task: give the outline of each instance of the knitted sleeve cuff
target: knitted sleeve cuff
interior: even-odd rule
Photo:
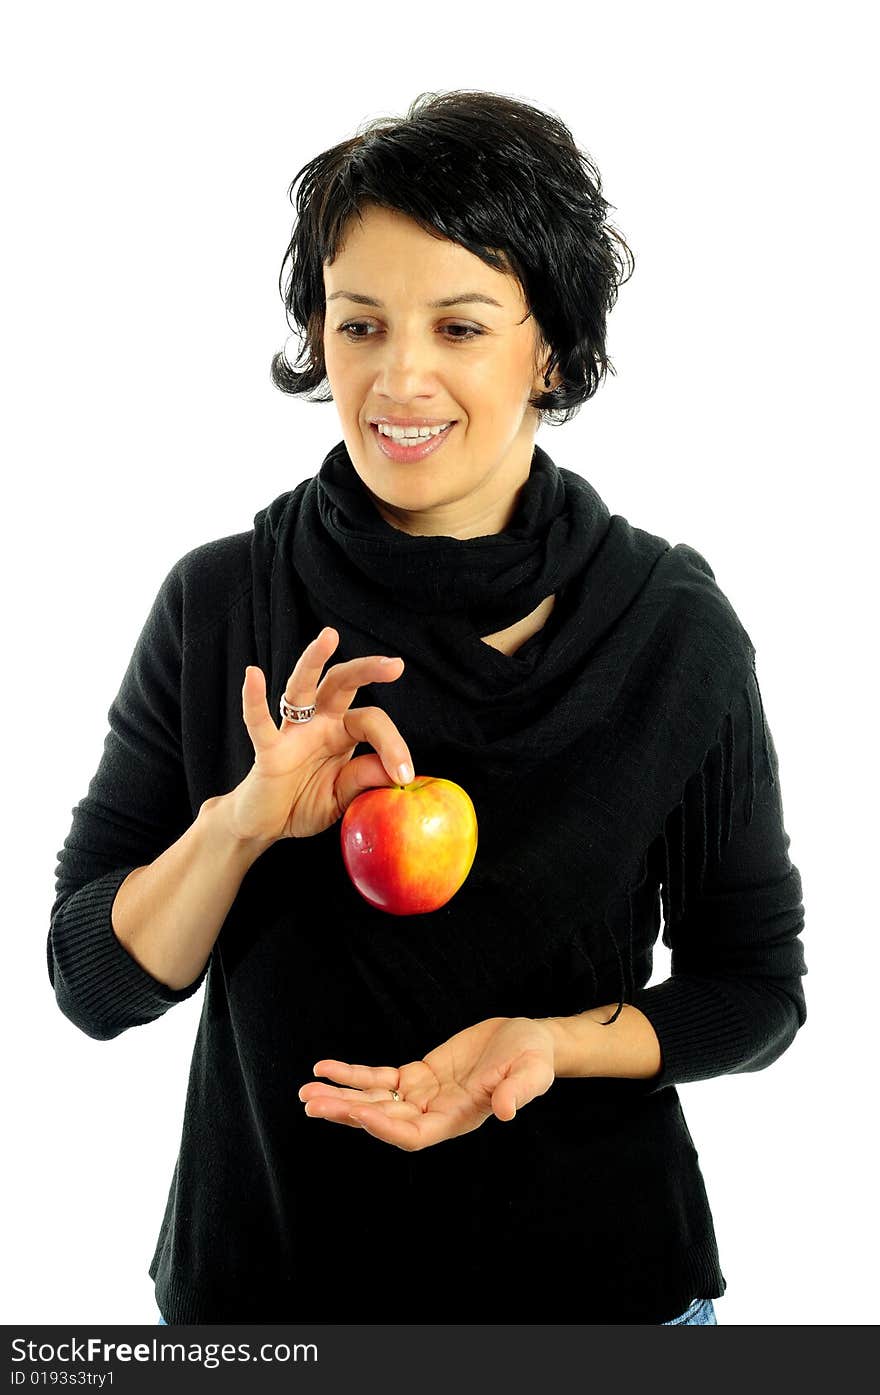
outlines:
[[[646,1094],[668,1087],[739,1071],[762,1069],[783,1053],[794,1039],[799,1023],[794,1000],[763,985],[740,982],[725,984],[720,981],[691,975],[679,975],[659,984],[636,991],[628,1000],[649,1019],[657,1035],[662,1055],[661,1071],[647,1082]]]
[[[155,1020],[171,1006],[192,996],[202,984],[210,963],[210,958],[195,981],[182,989],[173,989],[154,978],[130,954],[112,929],[111,910],[119,887],[135,866],[114,870],[80,888],[61,903],[52,920],[48,943],[48,968],[60,1009],[76,1026],[96,1040],[109,1040],[130,1027]]]

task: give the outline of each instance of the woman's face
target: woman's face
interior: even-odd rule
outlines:
[[[345,241],[334,262],[324,266],[326,308],[323,340],[327,375],[352,463],[384,519],[409,533],[475,537],[503,530],[512,515],[518,491],[529,475],[538,415],[527,403],[531,394],[544,389],[543,366],[548,354],[515,277],[493,269],[458,244],[431,236],[405,214],[371,205],[349,223]],[[392,458],[406,450],[378,434],[375,418],[454,423],[428,454]],[[493,303],[468,301],[440,306],[431,302],[477,294]]]

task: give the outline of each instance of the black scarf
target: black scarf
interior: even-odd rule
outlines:
[[[611,514],[591,484],[535,446],[530,472],[507,530],[475,539],[409,535],[384,522],[341,441],[327,454],[318,473],[256,515],[253,545],[254,595],[259,662],[267,676],[273,712],[299,652],[327,623],[338,629],[341,641],[329,663],[374,653],[402,656],[406,665],[399,680],[360,689],[354,705],[381,705],[398,725],[414,756],[416,772],[455,779],[471,792],[509,790],[510,803],[527,800],[529,777],[557,778],[564,789],[577,769],[577,813],[559,814],[577,827],[577,853],[587,874],[592,912],[607,917],[614,899],[631,891],[645,874],[645,854],[714,748],[720,753],[718,857],[728,834],[734,791],[724,783],[735,739],[748,739],[749,769],[754,770],[755,714],[763,716],[754,668],[754,647],[705,559],[687,544],[674,545]],[[512,655],[504,655],[481,639],[530,613],[550,593],[557,598],[546,625]],[[520,869],[523,904],[541,879],[525,845]],[[571,931],[571,925],[548,926],[537,898],[532,908],[549,946]],[[627,982],[615,939],[623,992]]]

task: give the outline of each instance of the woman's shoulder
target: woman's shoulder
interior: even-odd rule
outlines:
[[[252,529],[204,542],[192,548],[178,559],[167,574],[163,587],[176,593],[181,609],[181,626],[189,643],[196,641],[227,616],[232,609],[250,595],[253,588],[253,577],[251,555],[253,533]]]
[[[719,581],[715,570],[702,552],[689,543],[680,542],[671,546],[660,556],[655,571],[654,581],[672,622],[691,634],[711,628],[719,642],[740,650],[750,658],[754,655],[754,645],[741,616]]]

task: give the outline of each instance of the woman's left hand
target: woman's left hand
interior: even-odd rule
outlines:
[[[375,1137],[408,1151],[415,1151],[474,1130],[493,1114],[501,1121],[511,1121],[518,1109],[549,1089],[554,1080],[554,1035],[546,1022],[523,1017],[492,1017],[460,1032],[419,1060],[400,1067],[371,1067],[322,1058],[315,1064],[315,1073],[338,1083],[309,1082],[298,1091],[310,1118],[322,1118],[364,1129]]]

